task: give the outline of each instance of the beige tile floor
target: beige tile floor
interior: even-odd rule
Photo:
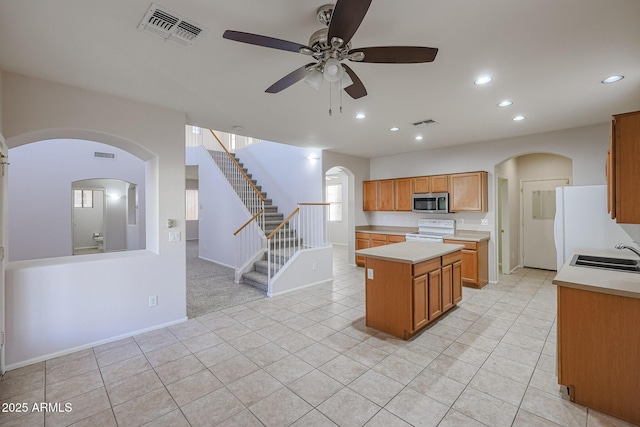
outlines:
[[[271,299],[267,298],[198,317],[185,323],[64,356],[8,372],[0,383],[0,403],[26,403],[29,410],[35,402],[71,403],[71,412],[1,412],[1,426],[289,426],[542,426],[627,426],[624,422],[570,402],[555,375],[556,332],[556,288],[550,283],[555,273],[523,268],[480,290],[464,288],[463,299],[459,306],[415,338],[406,342],[364,326],[364,270],[347,265],[344,247],[335,247],[334,281]]]

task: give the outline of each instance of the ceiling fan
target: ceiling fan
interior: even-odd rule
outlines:
[[[320,7],[317,12],[319,22],[328,26],[313,33],[307,45],[255,34],[230,30],[224,31],[223,38],[245,43],[304,54],[312,57],[314,61],[299,68],[282,78],[266,89],[266,93],[277,93],[303,79],[312,86],[318,89],[323,80],[338,83],[354,100],[366,96],[367,92],[362,82],[349,66],[341,62],[345,59],[356,62],[381,63],[421,63],[434,61],[438,48],[410,46],[392,46],[357,48],[352,50],[350,41],[366,15],[372,0],[338,0],[335,5],[328,4]]]

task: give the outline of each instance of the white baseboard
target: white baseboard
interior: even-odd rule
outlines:
[[[7,372],[8,371],[48,360],[83,350],[127,338],[138,335],[155,330],[160,329],[187,321],[187,317],[184,318],[139,330],[101,340],[90,343],[67,349],[45,355],[4,366]]]
[[[219,262],[211,259],[205,258],[207,257],[198,256],[198,258],[206,261],[210,262],[226,267],[230,268],[235,270],[235,267],[233,266],[222,263]]]

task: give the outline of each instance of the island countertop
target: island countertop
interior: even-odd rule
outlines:
[[[603,250],[577,250],[563,266],[553,280],[553,284],[578,289],[640,299],[640,274],[637,273],[616,271],[570,265],[571,260],[575,254],[580,254],[620,258],[635,259],[632,254],[619,251]]]
[[[464,248],[464,245],[427,242],[411,241],[358,250],[355,253],[360,256],[398,262],[400,263],[415,264],[455,252]]]

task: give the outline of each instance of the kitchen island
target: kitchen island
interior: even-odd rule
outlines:
[[[571,265],[572,257],[560,270],[552,282],[557,285],[558,317],[558,383],[569,388],[569,394],[572,401],[640,425],[640,405],[638,399],[640,395],[640,274]],[[638,260],[632,253],[590,250],[578,252],[581,254]]]
[[[462,298],[462,273],[461,250],[465,246],[456,244],[430,243],[412,241],[360,250],[355,253],[365,258],[366,308],[366,325],[403,339],[407,339],[456,305]]]

